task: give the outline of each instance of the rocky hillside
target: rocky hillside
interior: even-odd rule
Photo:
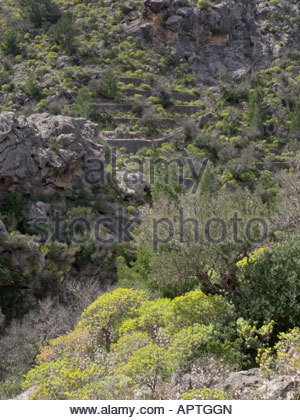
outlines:
[[[299,44],[300,4],[295,0],[222,0],[127,0],[123,2],[107,0],[82,1],[78,0],[0,0],[0,398],[11,398],[26,389],[26,398],[98,399],[181,398],[185,399],[266,398],[299,398],[299,371],[290,360],[300,361],[299,344],[300,312],[299,223],[300,55]]]

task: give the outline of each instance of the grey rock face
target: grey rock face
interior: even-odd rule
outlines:
[[[50,204],[41,202],[36,202],[31,205],[28,218],[28,222],[31,223],[35,221],[36,219],[41,218],[42,218],[46,220],[50,219],[48,218],[51,208]]]
[[[84,185],[84,172],[88,160],[92,158],[101,158],[103,154],[103,146],[99,144],[99,129],[97,125],[81,118],[76,119],[63,116],[51,116],[47,114],[35,114],[27,118],[21,117],[17,118],[13,113],[1,113],[0,118],[0,191],[20,191],[26,194],[51,191],[55,188],[71,189],[73,186]]]
[[[211,80],[207,77],[216,74],[215,81],[219,72],[227,72],[234,81],[246,73],[261,67],[269,66],[272,61],[281,55],[288,48],[297,47],[300,40],[299,32],[293,23],[300,15],[299,7],[292,2],[282,1],[272,5],[266,0],[252,0],[240,1],[234,0],[214,1],[212,7],[194,7],[185,0],[144,0],[144,21],[152,24],[151,36],[154,42],[169,42],[176,50],[176,56],[182,58],[194,56],[190,62],[192,70],[198,74],[203,84],[211,85]],[[273,18],[275,15],[284,17],[280,19]]]
[[[293,377],[288,376],[288,377],[279,376],[279,377],[273,379],[267,384],[262,386],[259,390],[262,394],[264,391],[269,399],[280,400],[292,399],[295,398],[295,390],[297,395],[299,392],[299,385],[300,385],[298,380],[294,381]]]
[[[200,365],[202,368],[197,370],[192,368],[190,372],[183,372],[176,376],[172,379],[171,388],[169,397],[173,399],[180,398],[182,394],[193,389],[201,389],[207,387],[224,391],[228,393],[231,398],[244,400],[261,399],[266,399],[283,400],[295,398],[295,395],[299,394],[300,386],[299,380],[289,376],[277,376],[275,375],[268,380],[262,377],[258,368],[251,369],[237,372],[231,372],[225,368],[224,371],[217,369],[213,372],[214,366],[211,364],[211,369],[207,369],[207,366],[200,361]]]
[[[221,389],[234,395],[238,395],[239,399],[254,399],[258,398],[283,400],[293,398],[295,390],[299,390],[299,380],[295,381],[291,376],[280,376],[269,379],[271,380],[266,380],[260,376],[259,369],[256,368],[245,371],[231,373],[225,380],[224,382],[216,385],[215,388]]]
[[[233,393],[234,394],[238,393],[242,399],[249,399],[259,388],[263,386],[263,379],[259,375],[259,369],[255,369],[251,369],[246,371],[237,372],[233,372],[229,374],[229,376],[225,379],[224,383],[218,384],[217,383],[216,387],[225,391],[229,393]]]

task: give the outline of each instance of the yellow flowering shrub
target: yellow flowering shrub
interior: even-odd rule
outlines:
[[[65,359],[41,364],[30,371],[27,375],[24,384],[24,388],[36,387],[34,394],[32,398],[43,400],[71,399],[71,393],[75,390],[77,390],[93,381],[96,377],[99,378],[104,372],[104,367],[96,363],[90,363],[86,366],[79,366]]]
[[[200,290],[196,290],[176,298],[173,300],[170,309],[167,314],[167,328],[170,332],[174,332],[192,325],[196,323],[206,325],[215,324],[219,318],[233,318],[233,311],[229,303],[221,296],[217,295],[211,296],[207,296]]]
[[[117,289],[101,296],[83,312],[82,316],[77,328],[86,329],[95,337],[97,337],[99,343],[102,343],[105,347],[109,348],[113,336],[117,327],[120,326],[125,317],[129,317],[144,302],[149,298],[146,292],[140,290],[122,289]]]

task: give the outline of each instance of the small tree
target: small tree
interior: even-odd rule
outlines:
[[[299,392],[300,356],[300,331],[298,327],[294,328],[286,333],[282,332],[278,335],[279,340],[273,348],[262,349],[259,354],[257,359],[260,365],[260,373],[264,376],[266,380],[278,375],[290,376],[293,381],[293,388],[290,392],[293,399],[299,399]]]
[[[299,298],[300,294],[300,262],[299,258],[300,246],[300,237],[299,234],[287,238],[285,241],[271,249],[266,248],[262,252],[254,254],[254,257],[249,256],[245,263],[238,263],[240,270],[239,280],[240,284],[236,294],[234,302],[238,315],[249,320],[257,321],[259,326],[266,322],[275,321],[275,333],[279,331],[285,330],[299,324],[300,318]]]
[[[4,55],[10,55],[15,56],[21,53],[20,42],[21,38],[19,32],[14,29],[15,28],[12,28],[8,30],[4,33],[3,43],[2,41],[1,45],[1,49]]]
[[[76,34],[76,30],[74,26],[74,17],[72,12],[65,12],[61,17],[58,22],[54,27],[54,38],[56,42],[60,44],[65,51],[70,54],[74,53],[75,49],[75,41],[74,39]]]
[[[266,113],[264,107],[264,90],[258,87],[250,91],[249,97],[249,101],[248,110],[246,117],[250,129],[254,129],[256,131],[260,134],[264,132],[264,125],[266,118]]]
[[[164,379],[167,373],[167,366],[166,353],[164,349],[155,344],[152,343],[135,351],[130,358],[126,366],[122,369],[122,373],[131,378],[135,385],[140,387],[145,386],[149,388],[151,392],[151,397],[155,399],[157,388],[161,379]]]
[[[174,103],[172,96],[171,91],[168,85],[166,85],[164,81],[160,80],[157,84],[154,91],[154,95],[158,98],[158,102],[163,108],[167,108],[173,105]]]
[[[203,196],[210,197],[217,193],[219,189],[219,184],[216,171],[213,164],[209,160],[203,174],[203,175],[201,179],[199,187],[200,187],[200,196],[203,197]]]
[[[115,99],[118,93],[118,78],[115,74],[111,69],[107,69],[109,70],[106,70],[103,76],[101,83],[100,92],[102,96],[108,99]]]
[[[300,134],[300,102],[298,102],[295,107],[295,109],[292,115],[291,122],[291,126],[290,126],[292,134],[299,138]]]
[[[99,345],[109,350],[112,339],[116,332],[115,330],[122,320],[127,317],[133,312],[144,302],[149,298],[144,291],[136,291],[128,289],[117,289],[101,296],[83,312],[80,323],[78,325],[79,328],[83,328],[90,332],[92,336],[97,337]]]
[[[72,109],[76,116],[87,118],[90,118],[92,113],[93,107],[92,100],[88,90],[86,87],[83,87],[79,89],[77,97],[76,104],[73,105]]]
[[[167,90],[163,89],[161,89],[159,93],[159,104],[160,104],[165,108],[171,107],[174,103],[173,99],[172,99],[171,95]]]
[[[147,109],[144,113],[142,119],[142,123],[145,128],[145,133],[147,138],[153,138],[159,134],[159,129],[156,121],[155,120],[155,113],[153,109]]]
[[[60,17],[60,11],[56,3],[51,0],[20,0],[21,15],[22,15],[24,19],[30,21],[36,28],[40,28],[45,22],[56,23]]]
[[[41,95],[41,93],[40,89],[38,85],[38,81],[34,74],[33,73],[29,73],[25,82],[25,83],[22,88],[25,94],[31,99],[40,99]]]

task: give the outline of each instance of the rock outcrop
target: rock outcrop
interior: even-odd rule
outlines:
[[[48,114],[34,114],[28,118],[18,117],[13,113],[1,113],[0,118],[0,191],[10,192],[19,191],[25,194],[40,193],[51,195],[56,188],[69,189],[76,187],[83,187],[85,182],[83,174],[86,168],[86,163],[89,158],[102,158],[104,147],[99,142],[99,130],[98,126],[85,119],[62,116],[52,116]]]
[[[216,388],[221,389],[241,399],[262,399],[270,399],[281,400],[292,399],[295,393],[295,389],[299,389],[299,380],[295,382],[294,378],[287,376],[275,376],[269,380],[265,379],[260,376],[259,369],[255,368],[246,371],[234,372],[228,375],[224,382],[217,385]]]
[[[259,67],[271,66],[273,60],[277,58],[289,47],[295,46],[299,41],[298,25],[299,21],[299,9],[294,1],[283,0],[279,2],[248,0],[240,2],[233,0],[199,2],[197,7],[188,0],[144,0],[144,7],[143,23],[140,27],[140,33],[147,31],[154,43],[162,43],[167,41],[173,48],[174,57],[190,63],[191,67],[198,75],[200,80],[205,84],[216,82],[217,74],[226,73],[233,80],[239,79],[246,73]]]
[[[71,279],[96,279],[103,284],[104,289],[116,280],[116,271],[114,267],[114,255],[109,249],[111,244],[116,244],[128,238],[119,227],[119,213],[125,225],[133,217],[126,207],[132,205],[136,207],[144,200],[149,184],[142,174],[135,174],[116,168],[114,175],[104,172],[105,147],[101,143],[99,126],[86,119],[45,114],[34,114],[27,118],[18,116],[10,112],[0,113],[0,309],[8,320],[25,313],[41,299],[63,295],[65,286]],[[86,227],[86,234],[78,243],[76,235],[80,233],[74,225],[82,221]],[[87,252],[80,258],[80,244],[88,247],[89,240],[94,241]],[[100,228],[99,239],[93,228],[98,221]],[[40,245],[49,244],[51,251],[41,250]],[[55,219],[59,215],[60,223]]]
[[[184,373],[173,378],[170,395],[170,398],[175,399],[180,398],[182,394],[188,392],[192,389],[201,389],[207,387],[224,391],[227,393],[230,398],[243,400],[264,399],[284,400],[295,398],[295,394],[299,393],[300,385],[299,380],[289,376],[274,375],[268,379],[264,378],[258,368],[254,368],[247,370],[234,372],[218,370],[214,372],[209,371],[206,366],[202,366],[202,369]]]

